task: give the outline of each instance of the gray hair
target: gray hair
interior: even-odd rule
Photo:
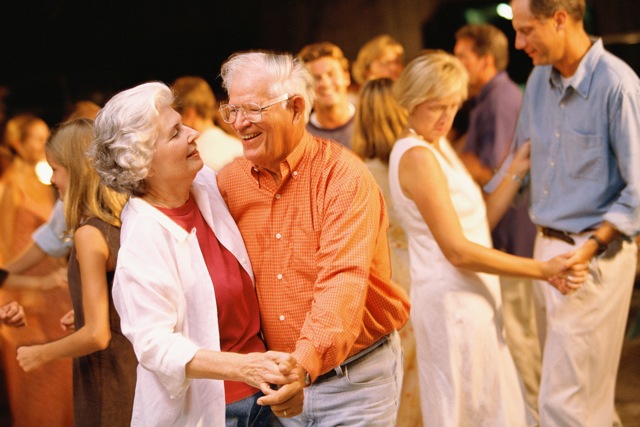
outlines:
[[[273,97],[279,96],[285,93],[290,97],[294,95],[301,95],[305,101],[305,121],[308,120],[315,98],[315,80],[302,62],[288,53],[278,54],[270,52],[256,51],[232,54],[222,66],[220,75],[222,79],[222,86],[228,92],[237,73],[255,72],[258,79],[263,79],[267,82],[269,95]]]
[[[94,140],[89,149],[88,154],[104,184],[115,191],[138,197],[146,194],[145,182],[154,153],[155,143],[159,133],[159,125],[158,121],[160,110],[172,105],[174,97],[168,86],[159,82],[150,82],[122,91],[109,100],[98,114],[95,121]]]
[[[468,73],[458,58],[442,50],[429,50],[423,52],[409,63],[395,83],[393,89],[393,93],[399,104],[411,114],[416,106],[426,101],[440,99],[455,94],[461,94],[461,102],[467,98]]]

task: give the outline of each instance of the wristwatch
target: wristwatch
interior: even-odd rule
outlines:
[[[590,235],[588,239],[593,240],[598,245],[596,253],[596,257],[601,255],[607,250],[608,246],[608,245],[601,241],[598,237],[594,235]]]

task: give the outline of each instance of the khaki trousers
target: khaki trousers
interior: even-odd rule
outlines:
[[[637,248],[634,242],[617,239],[609,245],[607,252],[591,260],[588,281],[573,295],[564,296],[545,282],[541,282],[534,288],[539,311],[539,334],[543,343],[542,375],[539,397],[540,426],[587,427],[611,426],[614,419],[614,406],[615,384],[636,269]],[[536,259],[546,260],[558,254],[573,250],[582,245],[591,233],[572,235],[576,241],[575,247],[562,241],[538,235],[533,254]]]

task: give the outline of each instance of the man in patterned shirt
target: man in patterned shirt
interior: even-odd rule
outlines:
[[[229,94],[229,103],[219,107],[223,119],[232,125],[243,143],[245,158],[236,160],[219,173],[218,185],[244,238],[255,274],[263,331],[269,349],[292,352],[302,369],[300,382],[285,387],[306,387],[303,414],[293,418],[279,418],[284,426],[301,426],[313,421],[321,425],[328,420],[335,425],[389,426],[395,424],[402,374],[401,351],[397,331],[406,323],[409,313],[409,300],[400,288],[392,283],[387,235],[388,220],[381,191],[363,163],[348,150],[336,143],[311,136],[305,128],[314,95],[314,81],[304,65],[290,55],[251,52],[232,55],[222,68],[223,85]],[[286,409],[276,415],[286,417]]]

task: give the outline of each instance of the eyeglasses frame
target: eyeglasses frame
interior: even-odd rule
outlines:
[[[226,103],[220,105],[219,110],[221,117],[225,123],[234,123],[237,119],[237,115],[238,111],[242,111],[243,117],[251,123],[255,123],[262,120],[262,112],[267,109],[281,102],[287,101],[292,98],[286,93],[277,97],[267,101],[267,105],[261,106],[255,103],[247,103],[243,105],[237,106],[232,104]],[[251,120],[247,117],[247,113],[244,107],[248,105],[254,105],[258,107],[257,113],[261,116],[259,120]],[[223,109],[232,107],[232,110],[228,117],[231,117],[231,114],[235,113],[236,117],[232,120],[227,121],[224,116]]]

